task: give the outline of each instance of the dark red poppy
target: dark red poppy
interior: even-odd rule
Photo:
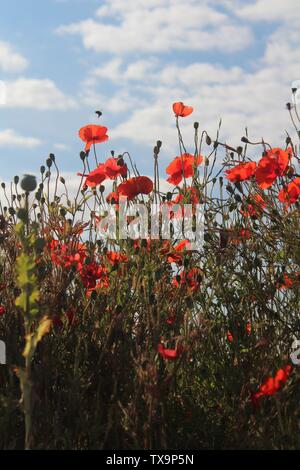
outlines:
[[[173,105],[173,110],[176,116],[185,117],[189,115],[193,112],[193,108],[189,106],[184,105],[184,103],[182,102],[175,102]]]
[[[86,142],[85,150],[86,152],[90,150],[90,147],[94,144],[100,143],[108,140],[108,135],[106,134],[108,129],[107,128],[103,126],[95,125],[90,124],[90,125],[85,126],[79,130],[79,137],[85,142]]]
[[[4,306],[0,306],[0,316],[4,315],[6,311],[5,307]]]
[[[134,199],[137,195],[142,194],[148,195],[152,192],[153,188],[153,183],[149,177],[143,176],[137,176],[139,177],[134,177],[127,180],[120,184],[117,189],[118,194],[126,197],[130,200]]]
[[[225,171],[226,177],[229,181],[234,182],[244,181],[249,179],[255,174],[256,168],[256,162],[248,162],[246,163],[241,163],[237,165],[231,169]]]
[[[183,177],[186,178],[192,177],[194,174],[195,167],[199,166],[203,160],[203,157],[200,155],[196,156],[186,153],[181,156],[177,156],[169,165],[166,170],[166,173],[170,175],[167,181],[172,184],[176,186],[182,181]]]

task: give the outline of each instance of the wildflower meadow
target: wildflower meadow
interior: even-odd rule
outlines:
[[[287,120],[292,119],[295,132],[276,147],[260,138],[253,143],[245,133],[237,147],[221,140],[218,128],[212,136],[197,122],[193,122],[193,108],[180,101],[170,105],[170,118],[174,118],[174,137],[178,142],[178,153],[170,157],[167,167],[159,161],[164,141],[154,142],[152,155],[153,171],[151,175],[140,173],[138,161],[130,152],[105,154],[100,144],[109,140],[115,146],[105,122],[105,113],[98,112],[94,123],[84,125],[78,132],[78,156],[73,158],[78,180],[77,191],[68,189],[68,180],[60,174],[59,160],[53,153],[43,162],[38,174],[20,175],[1,185],[0,226],[0,384],[0,448],[45,450],[140,449],[299,449],[300,319],[300,219],[299,114],[295,103],[287,104]],[[194,141],[186,142],[180,128],[184,119],[194,131]]]

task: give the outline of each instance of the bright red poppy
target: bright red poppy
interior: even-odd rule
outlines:
[[[233,342],[233,336],[231,332],[231,331],[228,330],[226,336],[227,336],[227,340],[231,343]]]
[[[90,125],[85,126],[79,130],[79,136],[86,144],[85,150],[86,152],[90,150],[90,147],[94,144],[100,143],[108,140],[107,130],[109,130],[107,128],[103,126],[95,125],[90,124]]]
[[[288,149],[285,151],[279,148],[275,148],[266,152],[266,155],[262,157],[258,164],[256,175],[256,179],[258,184],[260,188],[265,189],[269,188],[274,182],[278,176],[282,176],[285,172],[288,166],[291,156],[291,149]]]
[[[258,392],[252,395],[252,400],[254,404],[258,404],[257,403],[258,398],[265,396],[271,396],[280,390],[280,389],[287,381],[292,369],[292,365],[287,365],[277,371],[274,377],[268,377],[259,388]]]
[[[121,176],[125,178],[127,175],[127,166],[125,163],[121,165],[118,163],[120,159],[111,157],[111,158],[107,159],[104,165],[105,165],[105,169],[106,175],[109,179],[114,180],[119,176]]]
[[[86,179],[84,185],[92,188],[97,186],[101,184],[107,177],[105,164],[101,163],[102,164],[99,164],[97,168],[91,171],[89,174],[85,175],[81,173],[77,173],[78,176],[86,176]]]
[[[173,105],[173,110],[176,116],[185,117],[189,115],[193,112],[193,108],[189,106],[184,105],[184,103],[182,102],[175,102]]]
[[[256,162],[248,162],[246,163],[241,163],[237,165],[231,169],[225,171],[226,177],[229,181],[234,182],[244,181],[249,179],[255,174],[256,168]]]
[[[120,184],[117,189],[118,194],[126,197],[130,200],[134,199],[137,195],[142,194],[148,195],[152,192],[153,188],[153,183],[151,179],[145,176],[137,176],[139,177],[134,177],[127,180]]]
[[[158,353],[165,359],[169,360],[173,360],[177,359],[180,354],[181,354],[182,350],[178,345],[175,349],[167,348],[161,343],[158,346]]]
[[[203,160],[203,156],[199,155],[195,157],[188,153],[186,153],[181,156],[177,156],[169,165],[166,170],[166,173],[170,175],[167,181],[172,184],[176,186],[182,181],[183,177],[186,178],[192,177],[194,174],[195,167],[199,166]]]
[[[297,201],[300,195],[300,177],[296,177],[292,182],[288,184],[288,186],[280,191],[278,195],[278,199],[282,202],[288,205],[293,204]]]

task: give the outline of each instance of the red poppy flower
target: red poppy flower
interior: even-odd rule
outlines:
[[[269,188],[274,182],[278,176],[282,176],[287,168],[291,157],[291,149],[288,149],[285,151],[279,148],[275,148],[268,151],[266,155],[262,157],[258,164],[256,175],[256,179],[258,184],[260,188],[265,189]]]
[[[185,286],[186,286],[189,291],[194,292],[198,290],[202,281],[203,275],[203,271],[199,268],[193,268],[189,270],[181,272],[180,275],[173,278],[173,283],[176,287]]]
[[[278,195],[278,199],[282,202],[288,205],[292,204],[296,202],[300,195],[300,177],[296,177],[292,182],[288,184],[288,186],[280,191]]]
[[[0,306],[0,316],[4,315],[6,311],[5,307],[4,306]]]
[[[104,126],[94,125],[91,124],[84,127],[79,130],[79,136],[86,144],[85,150],[86,152],[90,150],[90,147],[94,144],[103,142],[108,140],[108,135],[106,134],[108,129]]]
[[[193,108],[185,105],[184,104],[183,102],[175,102],[173,105],[173,110],[176,116],[185,117],[189,115],[193,112]]]
[[[55,265],[64,267],[65,268],[75,267],[79,271],[82,267],[86,257],[86,252],[85,245],[77,242],[68,244],[61,243],[57,240],[53,239],[47,244],[47,248],[50,252],[52,261]]]
[[[118,204],[119,200],[119,196],[117,192],[111,192],[111,194],[110,192],[106,198],[106,201],[109,203],[114,204]]]
[[[261,215],[262,212],[266,206],[266,204],[263,198],[258,194],[257,194],[253,196],[252,196],[246,206],[246,210],[240,210],[240,213],[245,217],[257,216]]]
[[[279,289],[290,289],[297,285],[299,285],[300,281],[300,273],[298,272],[297,272],[293,274],[289,274],[285,273],[283,274],[281,282],[278,282],[276,286]]]
[[[89,174],[85,175],[81,174],[82,173],[77,173],[78,176],[86,176],[86,179],[84,185],[92,188],[97,186],[101,184],[107,177],[106,172],[106,168],[105,164],[101,163],[102,164],[99,164],[97,168],[91,171]]]
[[[127,166],[125,163],[122,165],[118,164],[119,159],[117,158],[112,158],[114,157],[107,159],[104,165],[105,165],[105,169],[106,175],[109,179],[115,180],[118,176],[122,176],[125,178],[127,175]]]
[[[244,181],[249,179],[255,174],[256,168],[256,162],[250,162],[246,163],[241,163],[231,169],[225,171],[226,177],[229,181],[234,182]]]
[[[106,253],[106,256],[109,263],[113,266],[115,266],[119,264],[120,263],[126,263],[128,260],[128,258],[123,254],[119,252],[116,252],[110,251]]]
[[[196,157],[190,154],[186,153],[181,156],[177,156],[169,165],[165,172],[171,176],[166,180],[170,183],[176,186],[182,181],[183,177],[188,178],[193,176],[195,167],[199,166],[203,160],[203,158],[200,154]]]
[[[271,396],[280,390],[280,389],[287,381],[292,369],[292,365],[287,365],[277,371],[274,378],[272,377],[268,377],[259,388],[258,392],[257,392],[252,396],[252,400],[254,404],[258,404],[257,403],[258,398],[265,396]]]
[[[232,334],[228,329],[227,334],[227,339],[231,344],[233,341],[233,335]]]
[[[178,358],[178,357],[182,352],[182,348],[178,346],[174,349],[166,348],[161,342],[158,346],[158,353],[165,359],[170,360],[174,360]]]
[[[120,184],[117,189],[117,194],[125,196],[130,200],[134,199],[137,195],[142,194],[146,195],[151,193],[153,189],[153,183],[149,177],[143,176],[137,176],[139,177],[134,177],[127,180]]]
[[[83,265],[81,271],[80,269],[80,274],[83,285],[88,289],[92,289],[95,288],[98,280],[101,279],[106,276],[107,271],[105,267],[100,266],[99,264],[94,261],[89,262],[91,263],[85,264]]]
[[[246,327],[246,331],[248,335],[250,335],[252,330],[252,326],[250,322],[247,322]]]

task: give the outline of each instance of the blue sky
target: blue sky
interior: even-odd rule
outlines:
[[[80,127],[91,122],[103,124],[109,128],[110,141],[97,147],[101,158],[106,158],[112,148],[120,153],[128,149],[144,174],[152,174],[151,148],[158,138],[163,141],[161,160],[162,169],[176,153],[176,135],[171,108],[173,101],[183,101],[195,108],[195,114],[183,122],[183,130],[187,144],[192,142],[193,121],[197,120],[213,137],[220,117],[223,119],[222,137],[237,146],[247,124],[253,141],[263,137],[274,145],[280,145],[284,138],[285,129],[292,130],[284,104],[291,99],[290,88],[291,82],[300,78],[300,17],[298,0],[217,0],[21,0],[11,0],[1,5],[0,30],[0,78],[6,85],[6,102],[0,105],[0,140],[1,180],[8,180],[16,174],[36,171],[50,152],[55,153],[60,166],[71,178],[80,168],[79,153],[83,146],[76,133]],[[103,110],[103,116],[99,122],[94,114],[95,109]]]

